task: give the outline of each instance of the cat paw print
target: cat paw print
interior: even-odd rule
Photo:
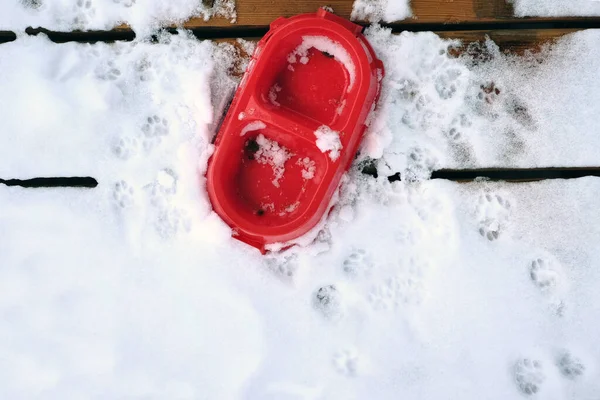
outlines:
[[[327,285],[319,288],[313,295],[313,303],[315,308],[326,317],[330,319],[336,319],[340,317],[342,313],[342,309],[341,294],[335,285]]]
[[[532,395],[539,392],[546,379],[546,378],[541,361],[524,358],[516,362],[513,367],[513,375],[516,386],[524,395]]]
[[[529,264],[529,274],[534,285],[544,292],[549,292],[555,289],[559,284],[561,279],[560,272],[560,268],[555,260],[547,258],[536,258]]]
[[[448,69],[438,76],[435,81],[435,88],[438,95],[442,100],[446,100],[451,98],[457,93],[458,89],[458,79],[462,74],[460,70],[456,69]]]
[[[189,232],[191,228],[191,220],[185,211],[177,208],[168,208],[168,209],[159,210],[155,224],[156,230],[160,237],[167,239],[174,237],[181,233]]]
[[[26,8],[33,9],[37,10],[38,9],[43,5],[43,1],[41,0],[21,0],[21,5]]]
[[[134,65],[134,69],[140,81],[145,82],[153,80],[155,76],[153,66],[151,62],[146,55],[140,59],[136,61]]]
[[[368,253],[365,249],[361,248],[353,248],[348,256],[343,260],[342,264],[342,268],[345,273],[353,277],[363,275],[367,273],[372,267],[372,263],[370,257]]]
[[[115,4],[119,4],[123,6],[124,7],[129,8],[133,6],[136,2],[136,0],[113,0]]]
[[[486,193],[480,196],[478,206],[479,228],[478,228],[480,235],[490,241],[495,241],[500,237],[508,221],[511,204],[505,197],[494,193]]]
[[[565,352],[559,356],[556,363],[559,370],[562,375],[568,379],[575,380],[581,377],[585,372],[586,368],[582,361],[578,358],[567,352]]]
[[[426,149],[422,149],[417,147],[418,148],[412,148],[407,155],[405,171],[403,175],[406,181],[411,182],[426,180],[430,178],[431,174],[437,166],[437,161]]]
[[[116,182],[113,188],[112,195],[113,200],[115,205],[119,208],[124,209],[131,207],[134,203],[134,191],[133,187],[124,180],[119,180],[121,181]]]
[[[341,351],[334,355],[333,362],[335,369],[341,374],[345,376],[350,377],[356,376],[358,372],[359,362],[359,357],[357,351],[351,349]]]
[[[136,138],[126,137],[119,137],[115,142],[112,147],[113,154],[117,157],[123,160],[127,160],[136,154],[138,150],[139,143]]]
[[[425,274],[428,268],[428,263],[420,262],[414,259],[408,259],[410,260],[401,262],[398,268],[399,272],[394,276],[387,279],[382,283],[374,287],[369,294],[369,300],[374,309],[379,310],[385,310],[394,309],[403,306],[418,305],[422,303],[426,297]]]
[[[496,86],[494,82],[489,82],[480,85],[480,90],[477,95],[477,99],[488,104],[494,104],[497,100],[501,93],[501,90]]]
[[[392,86],[396,91],[397,97],[401,100],[407,102],[412,102],[416,99],[419,94],[418,85],[413,81],[408,79],[404,79],[399,82],[395,82]]]
[[[92,0],[77,0],[73,8],[75,15],[73,22],[74,28],[77,29],[85,30],[90,23],[96,12],[93,6]]]
[[[289,254],[281,253],[273,253],[268,255],[265,261],[268,268],[272,271],[278,276],[285,279],[293,279],[297,273],[299,267],[299,263],[297,254],[293,253]]]
[[[99,79],[107,81],[115,81],[121,77],[121,72],[114,62],[115,61],[109,60],[109,61],[99,66],[96,70],[96,75]]]
[[[157,115],[153,115],[148,117],[147,117],[141,128],[143,136],[142,143],[145,150],[147,151],[151,150],[161,143],[162,137],[169,135],[169,124],[168,120]]]
[[[170,168],[166,168],[159,172],[155,180],[147,187],[149,200],[151,205],[159,209],[165,209],[170,205],[172,196],[177,193],[178,177],[177,173]]]
[[[452,123],[448,129],[444,131],[444,135],[446,136],[448,140],[452,142],[456,142],[460,141],[464,139],[463,130],[469,128],[472,124],[471,120],[464,114],[461,114],[453,119]]]

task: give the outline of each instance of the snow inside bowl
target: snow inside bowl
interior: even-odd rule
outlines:
[[[376,105],[384,67],[361,32],[361,27],[321,9],[315,14],[303,14],[288,19],[280,18],[272,23],[269,32],[259,43],[234,99],[215,140],[215,150],[210,160],[207,175],[207,187],[214,210],[232,229],[235,237],[264,251],[267,244],[290,242],[311,230],[323,217],[343,174],[352,162],[365,129],[365,121]]]

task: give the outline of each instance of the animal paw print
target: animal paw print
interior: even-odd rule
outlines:
[[[542,384],[544,383],[546,379],[541,362],[537,360],[532,360],[524,357],[516,362],[513,369],[514,379],[518,389],[524,394],[528,395],[532,395],[539,392]]]
[[[487,193],[480,196],[478,210],[480,222],[479,223],[479,231],[480,235],[490,241],[494,241],[498,239],[505,228],[505,225],[508,220],[509,212],[511,205],[509,201],[498,194],[491,193]]]
[[[156,179],[149,187],[149,194],[150,202],[155,208],[164,209],[168,207],[170,202],[170,197],[177,193],[177,188],[178,176],[176,172],[168,168],[159,172]]]
[[[130,158],[136,154],[139,144],[137,139],[128,137],[120,137],[114,144],[112,149],[114,154],[119,158],[125,160]]]
[[[397,94],[399,99],[410,102],[414,101],[419,93],[418,89],[418,85],[412,80],[405,79],[395,85],[397,90]]]
[[[313,301],[315,308],[319,311],[325,316],[329,318],[333,318],[341,316],[341,296],[338,290],[335,285],[328,285],[322,287],[318,289],[314,295]]]
[[[344,260],[342,264],[343,271],[349,275],[353,276],[357,276],[365,273],[371,269],[372,265],[369,254],[368,255],[367,251],[361,248],[354,248],[350,253]]]
[[[153,80],[154,75],[152,67],[152,63],[150,61],[146,56],[135,62],[135,70],[138,75],[140,81],[144,82]]]
[[[400,266],[400,271],[397,275],[390,278],[381,284],[373,288],[369,295],[369,300],[375,310],[386,310],[406,305],[416,305],[421,304],[425,297],[426,291],[424,281],[425,273],[428,267],[427,263],[420,262],[411,258],[408,262]]]
[[[90,22],[92,17],[95,15],[95,10],[92,3],[92,0],[77,0],[73,10],[76,14],[76,15],[73,21],[73,24],[76,29],[86,29]]]
[[[461,76],[461,71],[457,69],[450,69],[445,71],[440,75],[437,78],[435,82],[435,89],[439,96],[442,100],[446,100],[452,98],[456,93],[458,89],[457,84],[457,78]]]
[[[141,129],[144,137],[143,140],[143,146],[146,151],[150,150],[157,146],[161,142],[161,138],[169,134],[169,124],[168,120],[157,115],[148,116]]]
[[[286,279],[290,279],[294,277],[299,267],[297,254],[279,254],[275,253],[268,259],[266,261],[267,267],[271,270],[277,275],[281,277]]]
[[[479,100],[491,105],[491,104],[495,103],[502,91],[496,86],[494,82],[488,82],[488,83],[480,85],[480,90],[477,96]]]
[[[392,309],[395,305],[395,301],[394,296],[392,290],[389,285],[383,285],[375,286],[369,294],[368,299],[372,306],[376,310],[388,310]]]
[[[41,0],[21,0],[21,4],[26,8],[34,9],[38,9],[43,5],[43,1]]]
[[[450,129],[444,131],[445,136],[452,142],[457,142],[463,139],[462,129],[470,127],[472,124],[469,118],[465,114],[461,114],[461,115],[453,119]]]
[[[574,380],[580,377],[584,374],[585,370],[585,366],[580,359],[573,356],[569,353],[565,352],[558,358],[557,362],[557,366],[562,375],[569,379]]]
[[[119,4],[127,8],[129,8],[133,6],[136,2],[136,0],[112,0],[115,2],[113,3]]]
[[[430,178],[431,174],[436,167],[437,161],[427,152],[429,151],[419,148],[412,148],[407,156],[407,164],[404,176],[407,181],[412,182],[425,180]]]
[[[174,237],[180,233],[189,232],[191,225],[191,221],[185,212],[177,208],[167,208],[169,209],[160,210],[155,225],[156,229],[159,235],[164,239],[168,239]]]
[[[336,369],[340,374],[344,375],[349,377],[356,376],[358,371],[359,361],[358,353],[353,350],[345,350],[337,353],[334,357],[333,362]]]
[[[550,291],[557,286],[560,280],[560,275],[554,261],[542,258],[537,258],[531,262],[529,270],[531,280],[539,289],[545,292]]]
[[[109,60],[106,64],[99,66],[96,70],[96,75],[99,79],[107,81],[115,81],[120,78],[121,72],[115,64],[114,62]]]
[[[116,206],[123,209],[131,207],[134,203],[134,191],[133,187],[126,182],[121,180],[114,184],[113,193],[113,200]]]

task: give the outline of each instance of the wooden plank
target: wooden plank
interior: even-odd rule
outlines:
[[[534,18],[520,19],[514,16],[512,4],[504,0],[412,0],[410,4],[414,17],[399,22],[405,25],[436,24],[483,23],[503,23],[523,21],[551,22],[559,19],[553,18]],[[228,19],[216,18],[206,21],[200,18],[193,18],[184,25],[188,28],[209,27],[235,27],[239,28],[259,26],[266,26],[275,19],[281,16],[287,17],[302,13],[315,12],[320,6],[330,6],[336,14],[346,18],[350,18],[353,0],[305,0],[301,1],[279,0],[237,0],[237,22],[233,25]],[[600,22],[600,18],[560,18],[561,21],[577,21]]]
[[[474,44],[485,42],[488,38],[495,42],[503,52],[513,54],[522,54],[526,52],[530,52],[535,53],[545,46],[554,42],[563,36],[578,31],[578,29],[531,29],[529,30],[488,30],[466,31],[453,31],[433,32],[441,37],[447,39],[456,39],[461,41],[463,44],[455,49],[456,56],[465,51],[476,51]],[[238,49],[240,57],[249,57],[234,37],[215,40],[217,42],[225,42],[233,44]],[[243,38],[247,40],[256,42],[260,38]]]

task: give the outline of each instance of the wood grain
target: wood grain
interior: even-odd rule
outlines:
[[[413,16],[397,23],[405,25],[477,23],[502,23],[524,21],[552,22],[557,19],[547,18],[536,18],[520,19],[514,16],[512,4],[504,0],[412,0],[410,4]],[[206,21],[200,18],[193,18],[184,25],[189,28],[214,26],[219,27],[235,27],[266,26],[280,16],[287,17],[302,13],[315,12],[320,6],[331,6],[336,14],[346,18],[350,18],[353,0],[237,0],[237,21],[233,25],[228,19],[216,18]],[[561,20],[578,21],[600,21],[600,18],[561,18]]]

